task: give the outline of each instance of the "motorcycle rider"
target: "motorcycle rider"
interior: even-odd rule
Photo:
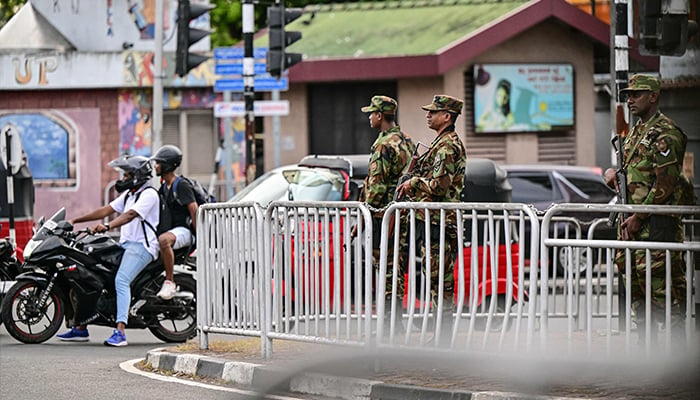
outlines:
[[[174,145],[163,145],[151,159],[155,161],[155,174],[161,177],[161,186],[160,191],[167,203],[171,218],[169,230],[159,235],[160,252],[165,271],[166,277],[162,287],[157,296],[165,301],[173,298],[176,292],[176,286],[174,282],[174,249],[179,249],[191,245],[193,238],[192,231],[196,229],[196,215],[198,207],[192,185],[186,179],[180,179],[175,187],[177,193],[173,192],[173,185],[178,176],[175,171],[182,161],[182,151]]]
[[[90,229],[99,233],[107,231],[111,228],[120,227],[120,243],[125,250],[115,279],[117,320],[116,328],[104,344],[110,346],[124,346],[128,345],[124,331],[127,324],[131,297],[130,283],[148,264],[157,258],[159,248],[158,239],[152,231],[146,228],[145,223],[155,227],[159,222],[159,194],[148,182],[152,176],[152,169],[148,157],[124,155],[107,164],[123,174],[122,179],[116,182],[115,189],[121,194],[107,205],[71,220],[71,224],[102,219],[116,212],[120,214],[113,220],[105,224],[99,223]],[[87,305],[78,303],[76,313],[76,325],[67,332],[56,336],[63,341],[89,341],[89,336],[86,324],[95,319],[96,315],[81,320],[77,317],[93,310],[85,310]],[[145,190],[150,187],[155,190]]]

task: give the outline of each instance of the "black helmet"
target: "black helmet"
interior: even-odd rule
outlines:
[[[160,171],[161,175],[165,173],[173,171],[181,164],[182,158],[182,154],[181,150],[177,147],[173,145],[163,145],[150,159],[160,163],[161,167]]]
[[[118,192],[139,187],[152,178],[152,169],[150,161],[147,157],[141,156],[124,155],[112,161],[107,165],[125,174],[123,178],[115,184],[115,188]]]

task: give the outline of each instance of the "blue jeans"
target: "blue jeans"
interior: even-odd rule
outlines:
[[[117,322],[121,322],[127,325],[128,315],[131,299],[131,290],[130,285],[134,278],[154,259],[144,246],[143,244],[136,242],[128,241],[122,244],[125,249],[115,280],[116,297],[117,307]]]

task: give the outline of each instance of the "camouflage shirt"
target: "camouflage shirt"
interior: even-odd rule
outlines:
[[[630,204],[657,205],[678,204],[679,196],[673,192],[680,183],[684,155],[686,149],[687,137],[673,121],[658,111],[657,113],[646,122],[638,121],[624,141],[624,152],[628,191],[628,200]]]
[[[432,143],[429,150],[418,159],[412,173],[412,177],[409,181],[411,190],[408,196],[412,201],[423,202],[459,202],[461,193],[464,183],[464,177],[466,165],[466,151],[462,142],[459,138],[452,125],[439,134]]]
[[[382,208],[391,202],[399,179],[406,171],[416,147],[409,136],[401,131],[399,126],[395,126],[385,131],[381,131],[370,149],[371,154],[369,164],[369,170],[364,185],[364,194],[361,200],[376,208]]]

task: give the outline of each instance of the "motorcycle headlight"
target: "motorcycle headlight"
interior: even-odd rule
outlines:
[[[42,242],[41,240],[32,240],[28,241],[25,247],[23,252],[23,256],[25,259],[30,258],[33,252]]]

